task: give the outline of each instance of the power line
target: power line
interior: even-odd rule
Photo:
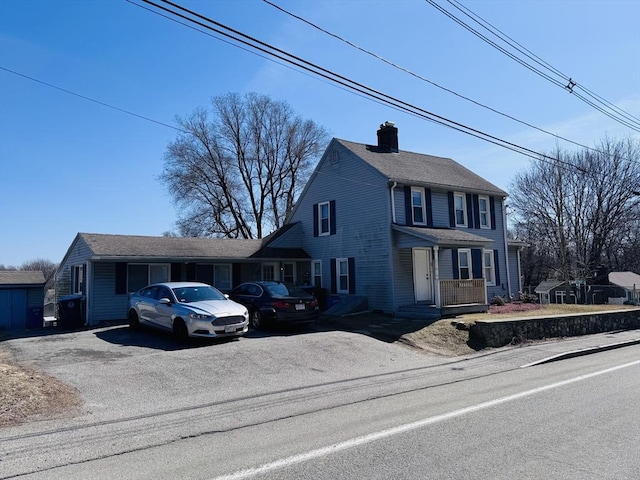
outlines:
[[[462,6],[455,0],[446,0],[465,15],[515,50],[532,60],[544,69],[550,71],[553,75],[561,77],[561,81],[504,48],[494,41],[490,39],[438,4],[433,0],[424,0],[446,16],[502,53],[531,71],[557,86],[569,91],[581,100],[615,121],[633,130],[640,132],[640,120],[582,86],[525,48],[466,7]],[[588,101],[584,95],[577,94],[575,90],[579,88],[593,99]]]
[[[219,34],[288,63],[308,72],[326,79],[333,83],[340,85],[352,91],[405,112],[459,131],[537,160],[547,161],[551,160],[555,163],[562,163],[573,169],[583,170],[569,163],[511,142],[499,138],[455,121],[451,120],[369,87],[298,57],[257,39],[168,0],[159,0],[179,11],[160,5],[150,0],[141,0],[145,3],[177,17]],[[146,8],[130,0],[126,1],[142,8]]]
[[[184,133],[190,133],[186,131],[174,126],[150,118],[112,105],[86,96],[63,88],[27,75],[1,66],[0,69],[7,72],[46,86],[80,98],[100,105],[150,122]]]
[[[269,0],[262,1],[272,6],[278,10],[330,36],[366,54],[418,79],[456,96],[504,117],[541,132],[585,149],[593,151],[597,153],[605,153],[601,151],[561,136],[553,133],[491,107],[454,91],[420,75],[385,58],[377,54],[357,45],[341,36],[331,32],[304,18],[291,12]]]

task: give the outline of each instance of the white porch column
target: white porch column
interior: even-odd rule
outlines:
[[[436,307],[441,308],[441,304],[439,270],[439,248],[436,244],[433,248],[434,256],[434,271],[435,293],[435,303]]]

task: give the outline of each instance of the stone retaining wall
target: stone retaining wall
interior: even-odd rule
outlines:
[[[544,317],[526,318],[501,321],[478,321],[470,327],[470,338],[480,342],[489,347],[500,347],[510,343],[554,337],[567,337],[621,330],[640,329],[640,308],[638,309],[620,310],[587,314],[575,314],[556,317]]]

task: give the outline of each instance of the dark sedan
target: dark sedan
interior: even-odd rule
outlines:
[[[318,301],[311,295],[299,289],[290,287],[281,282],[269,281],[245,282],[233,289],[230,293],[231,299],[247,307],[250,315],[250,323],[253,328],[259,329],[269,325],[282,324],[309,324],[317,320],[319,313]]]

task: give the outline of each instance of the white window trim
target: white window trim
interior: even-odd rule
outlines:
[[[484,250],[483,249],[482,262],[483,276],[485,280],[487,286],[497,286],[495,281],[496,277],[495,273],[496,269],[495,260],[495,255],[493,250],[488,249]],[[488,267],[485,262],[485,255],[490,253],[491,259],[491,279],[487,279],[485,274]]]
[[[349,265],[348,258],[336,258],[336,292],[339,294],[349,294]],[[341,276],[340,271],[340,265],[343,261],[346,265],[346,289],[340,289],[340,280]]]
[[[279,267],[278,263],[274,262],[264,262],[261,266],[261,280],[266,281],[272,280],[274,281],[278,281],[281,279],[278,277],[279,273]],[[274,279],[266,279],[264,273],[265,273],[264,268],[267,266],[272,266],[273,268]]]
[[[491,229],[491,225],[490,204],[489,197],[487,196],[479,196],[478,206],[479,210],[480,226],[481,229]],[[480,207],[481,203],[481,199],[486,201],[486,212],[485,210],[486,215],[487,223],[486,225],[482,225],[482,214],[483,212]]]
[[[129,267],[133,265],[137,266],[142,265],[147,266],[147,277],[146,286],[151,284],[151,266],[158,266],[167,267],[168,277],[166,281],[170,281],[171,273],[171,263],[128,263],[127,266],[127,292],[132,293],[129,286]]]
[[[86,281],[86,274],[84,264],[81,264],[72,266],[72,286],[73,294],[82,294],[82,287]],[[78,279],[79,275],[79,272],[81,272],[81,280]]]
[[[413,224],[418,225],[426,225],[426,218],[425,197],[425,193],[423,188],[415,187],[411,187],[411,210],[412,220]],[[420,193],[421,203],[422,215],[423,221],[416,221],[414,214],[414,210],[413,197],[414,192]]]
[[[473,279],[473,267],[472,262],[473,262],[471,253],[471,249],[458,249],[458,279],[462,280],[463,278],[461,271],[461,267],[462,269],[460,258],[462,253],[467,253],[468,265],[467,267],[469,271],[468,279]]]
[[[318,236],[329,236],[331,232],[331,211],[330,202],[322,202],[318,204]],[[322,208],[325,204],[327,208],[327,230],[323,232],[322,225]]]
[[[466,200],[466,194],[461,192],[454,192],[454,219],[456,227],[467,227],[468,225],[467,207]],[[462,208],[464,220],[464,223],[458,223],[457,215],[456,202],[456,198],[462,198]]]
[[[313,286],[316,287],[321,288],[322,286],[322,261],[318,259],[319,260],[312,260],[311,265],[311,279],[310,279]],[[320,283],[318,286],[315,282],[316,277],[320,277]],[[318,267],[317,271],[316,272],[316,267]]]

